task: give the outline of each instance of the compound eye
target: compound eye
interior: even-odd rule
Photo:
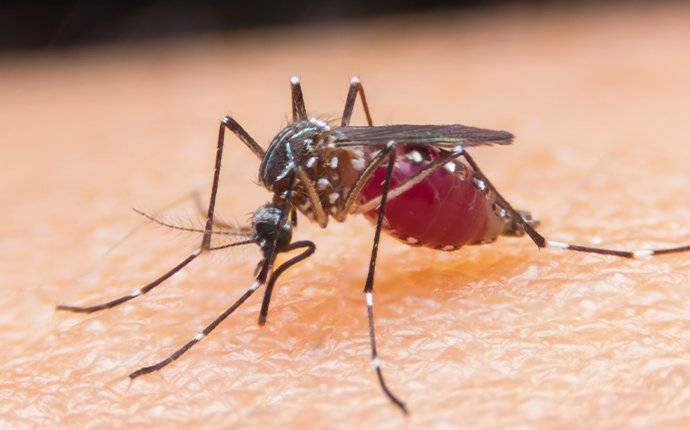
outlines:
[[[275,243],[279,252],[290,244],[292,231],[291,230],[290,217],[286,215],[283,218],[281,209],[270,205],[266,205],[257,210],[254,217],[253,227],[262,248],[266,251]],[[283,220],[282,225],[278,227],[281,217]]]
[[[275,231],[275,225],[272,224],[267,222],[258,222],[260,223],[256,223],[254,227],[258,236],[262,238],[269,238],[267,237],[272,236]]]

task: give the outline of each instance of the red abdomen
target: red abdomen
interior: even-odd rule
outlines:
[[[476,178],[471,167],[461,162],[457,161],[439,168],[413,187],[387,202],[383,228],[390,234],[412,245],[419,245],[437,249],[453,250],[467,244],[483,243],[492,241],[505,230],[508,222],[503,211],[494,204],[494,199],[482,181]],[[398,148],[396,160],[391,181],[391,190],[416,174],[431,162],[442,155],[438,149],[428,146]],[[361,191],[360,204],[380,197],[386,170],[385,165],[377,170]],[[365,213],[366,217],[375,222],[378,208]]]

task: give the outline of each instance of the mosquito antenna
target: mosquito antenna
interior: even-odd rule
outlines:
[[[132,228],[116,242],[108,247],[101,255],[101,257],[106,257],[128,240],[131,237],[143,228],[146,224],[146,222],[142,222]],[[191,192],[179,197],[173,201],[158,209],[154,212],[157,214],[164,212],[189,198],[197,193],[197,191],[193,191]],[[92,272],[99,262],[95,261],[86,267],[86,269],[81,273],[86,274]]]
[[[176,230],[186,231],[188,232],[205,233],[206,230],[175,225],[166,222],[135,208],[132,208],[133,211],[149,220],[158,224],[164,227]],[[211,233],[217,235],[224,235],[245,237],[251,235],[251,233],[245,233],[233,232],[221,230],[211,230]]]
[[[248,228],[244,226],[238,226],[234,224],[219,218],[218,214],[214,214],[213,225],[220,228],[227,230],[236,230],[242,232],[249,232]],[[192,194],[192,198],[197,212],[201,215],[205,217],[206,215],[206,208],[205,208],[198,191],[196,191]]]

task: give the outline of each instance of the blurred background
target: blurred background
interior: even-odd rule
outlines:
[[[103,43],[134,43],[142,40],[171,38],[189,35],[277,26],[325,25],[369,17],[379,17],[391,14],[417,14],[427,12],[467,13],[477,11],[490,11],[499,6],[528,9],[536,13],[543,9],[563,4],[584,6],[611,3],[611,1],[505,0],[378,0],[374,1],[362,0],[339,1],[327,0],[303,0],[281,1],[276,0],[232,1],[211,0],[191,1],[96,1],[83,0],[31,2],[16,0],[5,0],[0,6],[0,50],[37,50],[70,47]]]

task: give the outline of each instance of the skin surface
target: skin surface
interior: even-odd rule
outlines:
[[[0,176],[0,346],[0,427],[122,428],[129,427],[355,428],[446,427],[631,428],[685,427],[690,419],[690,269],[689,254],[636,261],[538,249],[526,238],[501,238],[494,244],[448,253],[410,247],[385,237],[380,246],[375,303],[380,353],[390,387],[407,402],[412,415],[405,419],[381,394],[371,370],[363,288],[373,227],[361,216],[322,230],[302,220],[294,239],[313,239],[319,248],[313,258],[289,271],[276,288],[266,327],[257,327],[258,295],[172,366],[129,383],[127,373],[166,357],[234,301],[250,283],[258,256],[255,248],[205,256],[154,291],[116,309],[90,315],[56,313],[55,303],[90,304],[124,295],[171,267],[195,247],[199,238],[146,227],[105,257],[103,253],[142,220],[129,207],[155,211],[197,187],[207,197],[219,118],[230,113],[264,146],[290,115],[288,76],[300,72],[309,112],[340,115],[351,73],[361,75],[375,123],[460,123],[514,132],[515,145],[471,151],[485,172],[515,206],[531,210],[542,222],[541,230],[548,238],[631,248],[690,243],[690,144],[690,54],[690,7],[679,3],[624,9],[498,11],[470,16],[414,17],[344,26],[259,32],[161,45],[148,45],[0,59],[0,144],[2,148]],[[255,186],[258,160],[235,139],[228,137],[217,213],[241,221],[270,196]],[[173,209],[167,219],[198,226],[199,218],[186,202]],[[363,124],[360,107],[356,108],[354,123]]]

